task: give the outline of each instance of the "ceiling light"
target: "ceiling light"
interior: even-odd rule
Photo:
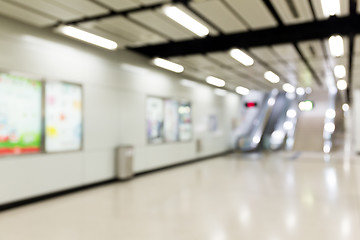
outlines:
[[[283,125],[284,129],[289,131],[289,130],[293,129],[294,125],[291,121],[285,121]]]
[[[342,79],[340,80],[338,80],[337,83],[337,88],[340,90],[346,90],[347,88],[347,84],[346,80]]]
[[[346,103],[345,102],[342,106],[342,110],[345,112],[349,111],[349,107],[350,108],[348,104]]]
[[[225,86],[225,81],[221,79],[211,76],[209,76],[206,78],[206,82],[210,84],[218,87],[222,87]]]
[[[223,89],[215,88],[214,91],[215,94],[219,96],[226,96],[227,95],[227,91]]]
[[[119,45],[115,42],[110,40],[96,35],[79,29],[74,27],[68,26],[60,26],[55,30],[63,34],[92,44],[111,50],[115,50],[118,46]]]
[[[326,118],[333,119],[336,117],[336,111],[333,109],[327,109],[325,114]]]
[[[296,110],[292,109],[290,109],[286,112],[286,116],[289,118],[295,118],[297,114]]]
[[[284,83],[282,87],[285,92],[290,93],[294,93],[295,91],[295,87],[288,83]]]
[[[310,111],[312,110],[314,106],[312,101],[306,100],[307,101],[303,101],[298,104],[300,105],[298,105],[300,110],[303,111]]]
[[[335,124],[331,122],[327,122],[326,124],[325,122],[324,129],[325,131],[329,133],[333,133],[335,130]]]
[[[264,73],[264,78],[272,83],[278,83],[280,80],[279,76],[278,76],[274,73],[272,71],[268,71]]]
[[[231,57],[233,57],[233,58],[241,63],[246,66],[250,66],[254,64],[254,62],[253,58],[252,58],[245,53],[239,49],[232,49],[230,52]]]
[[[321,4],[323,12],[323,13],[326,17],[333,16],[339,14],[340,14],[340,1],[338,0],[321,0]]]
[[[209,29],[178,8],[174,6],[164,6],[163,9],[164,14],[168,17],[197,35],[201,37],[204,37],[209,34]]]
[[[344,78],[346,75],[346,71],[345,66],[341,65],[336,65],[334,68],[334,73],[337,78]]]
[[[339,35],[334,35],[329,38],[329,46],[331,55],[335,57],[339,57],[344,55],[344,45],[343,38]]]
[[[177,72],[175,73],[180,73],[184,71],[184,67],[183,66],[167,60],[160,58],[154,58],[153,61],[154,65],[158,66],[158,67],[166,69],[170,71]]]
[[[296,90],[296,93],[300,96],[304,95],[305,93],[305,89],[300,87],[299,86]]]
[[[246,88],[241,86],[237,86],[239,87],[236,87],[236,92],[239,94],[244,95],[248,95],[250,93],[249,89]]]

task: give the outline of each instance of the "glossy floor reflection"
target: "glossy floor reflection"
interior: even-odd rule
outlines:
[[[97,240],[102,239],[149,240],[223,240],[244,239],[253,240],[310,239],[323,240],[360,239],[359,178],[359,161],[355,157],[345,162],[342,154],[335,154],[329,159],[324,160],[323,153],[278,153],[270,155],[260,155],[254,154],[246,155],[234,154],[176,168],[141,176],[125,183],[116,183],[7,211],[0,213],[0,239],[13,240]]]

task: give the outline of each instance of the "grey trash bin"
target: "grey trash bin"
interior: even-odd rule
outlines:
[[[117,178],[121,180],[125,180],[129,179],[133,177],[133,147],[131,146],[127,146],[123,145],[125,146],[119,146],[116,150],[116,170]]]

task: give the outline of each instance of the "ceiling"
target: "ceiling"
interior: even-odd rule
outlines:
[[[64,24],[74,26],[117,42],[120,49],[129,49],[150,57],[162,57],[185,66],[184,76],[201,82],[210,75],[225,79],[228,90],[240,85],[251,89],[268,90],[275,87],[280,89],[282,84],[287,82],[297,86],[317,88],[325,88],[336,81],[333,71],[334,65],[341,64],[346,67],[348,85],[347,96],[349,101],[351,87],[360,88],[360,34],[360,14],[360,0],[341,0],[341,14],[328,18],[324,16],[321,6],[321,0],[0,0],[0,14],[38,27],[51,29]],[[206,26],[210,32],[206,38],[200,37],[165,16],[161,8],[165,4],[173,4]],[[341,57],[331,57],[327,39],[334,34],[341,34],[344,39],[345,54]],[[252,67],[245,67],[230,56],[228,51],[234,47],[240,48],[256,61]],[[273,84],[264,79],[264,72],[271,70],[281,78],[280,84]]]

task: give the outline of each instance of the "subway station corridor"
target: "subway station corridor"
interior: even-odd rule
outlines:
[[[298,240],[309,239],[326,240],[359,239],[360,235],[360,165],[359,158],[346,159],[341,153],[335,154],[329,159],[324,159],[322,153],[279,153],[267,156],[255,154],[244,155],[240,154],[233,154],[158,172],[143,175],[127,182],[111,184],[29,205],[0,213],[0,239],[13,240],[94,240],[101,239],[154,240],[181,239],[194,240],[202,239],[215,240],[249,239],[254,240]]]

